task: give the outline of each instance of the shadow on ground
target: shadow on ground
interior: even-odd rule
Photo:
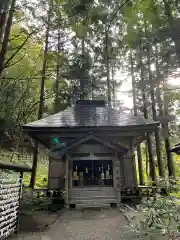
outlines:
[[[21,214],[20,218],[19,227],[19,232],[21,233],[38,232],[43,228],[47,226],[53,222],[55,221],[56,216],[53,215],[55,214],[42,213],[38,212],[34,212],[31,216],[31,214]]]
[[[54,202],[50,204],[43,204],[39,202],[36,202],[36,204],[32,204],[21,203],[21,212],[19,220],[19,233],[39,232],[40,231],[54,223],[59,217],[61,213],[61,211],[64,207],[64,203],[62,202],[57,202],[59,203]]]

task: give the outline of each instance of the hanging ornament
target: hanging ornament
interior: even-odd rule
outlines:
[[[106,173],[106,179],[109,179],[109,170],[107,170]]]
[[[102,172],[101,175],[101,179],[104,179],[104,172]]]
[[[80,172],[80,179],[83,180],[83,172]]]
[[[73,172],[74,177],[77,177],[78,176],[77,171],[77,165],[75,168],[74,174]]]
[[[104,179],[104,175],[103,168],[101,174],[101,179]]]

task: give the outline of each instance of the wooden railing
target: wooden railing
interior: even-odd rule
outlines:
[[[23,199],[25,199],[29,197],[29,196],[33,196],[37,198],[42,198],[46,197],[53,198],[53,197],[58,198],[58,197],[62,198],[63,194],[63,191],[54,190],[54,189],[52,190],[47,188],[35,189],[29,189],[28,187],[24,186],[23,189],[22,196],[23,194]]]
[[[144,196],[154,196],[157,192],[158,187],[154,186],[143,186],[139,185],[138,188],[138,192],[139,196],[143,197]]]
[[[139,185],[139,186],[132,188],[133,187],[126,188],[128,187],[124,188],[121,188],[121,197],[123,198],[140,197],[149,197],[154,196],[157,192],[158,187],[154,186],[143,186]]]

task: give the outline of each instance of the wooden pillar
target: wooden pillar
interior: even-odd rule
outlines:
[[[65,203],[68,204],[68,198],[69,184],[69,157],[70,156],[66,155],[66,172],[65,187]]]
[[[116,189],[117,195],[118,205],[120,204],[121,200],[121,192],[120,177],[120,166],[121,168],[120,164],[120,160],[119,157],[117,153],[115,153],[114,169],[114,185]]]
[[[69,158],[69,189],[72,189],[72,176],[73,172],[71,171],[73,171],[72,166],[72,160],[71,162]]]

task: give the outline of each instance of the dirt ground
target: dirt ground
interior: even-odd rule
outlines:
[[[123,226],[128,224],[123,216],[118,209],[102,209],[104,210],[96,209],[98,210],[90,209],[86,209],[84,210],[63,210],[59,213],[47,215],[40,214],[34,218],[32,228],[29,232],[23,230],[19,236],[10,238],[16,240],[74,240],[119,240],[123,239]],[[29,221],[27,228],[32,224]],[[33,225],[37,228],[33,231]],[[37,224],[41,220],[41,224]],[[24,219],[24,223],[28,224],[27,223]]]

